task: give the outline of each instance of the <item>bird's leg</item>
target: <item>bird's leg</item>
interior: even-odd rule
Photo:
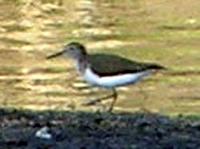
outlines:
[[[85,86],[77,87],[78,90],[87,90],[93,88],[92,86],[87,86],[89,85]]]
[[[112,91],[113,91],[112,98],[113,96],[113,100],[108,110],[108,112],[112,112],[114,106],[116,102],[118,95],[116,89],[113,88]]]
[[[91,100],[87,102],[82,104],[82,105],[87,106],[95,105],[95,104],[107,99],[111,98],[112,96],[113,98],[113,94],[111,95],[110,95],[103,97],[92,100]]]
[[[115,97],[117,95],[115,90],[113,89],[111,90],[114,92],[110,95],[103,97],[98,98],[87,102],[82,104],[85,106],[95,105],[95,104],[107,99],[112,98],[110,97]]]

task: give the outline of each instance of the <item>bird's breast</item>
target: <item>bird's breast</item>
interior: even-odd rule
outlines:
[[[83,76],[85,80],[89,83],[93,85],[98,85],[99,83],[99,81],[100,77],[96,74],[89,68],[86,68],[84,72],[84,75]]]

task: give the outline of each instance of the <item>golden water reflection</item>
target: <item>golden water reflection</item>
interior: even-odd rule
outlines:
[[[131,59],[135,59],[143,61],[153,61],[169,67],[168,72],[154,76],[141,83],[136,86],[124,87],[119,89],[120,94],[116,109],[120,111],[136,111],[145,109],[150,111],[171,114],[194,114],[200,112],[199,108],[200,100],[200,72],[199,65],[200,53],[199,49],[200,45],[199,41],[200,37],[200,23],[199,1],[194,0],[181,3],[177,0],[170,2],[164,0],[151,2],[146,0],[121,0],[117,1],[99,0],[96,1],[84,0],[71,1],[67,0],[42,0],[36,1],[11,0],[7,1],[0,1],[0,61],[0,103],[2,107],[8,107],[27,108],[40,110],[44,109],[75,110],[91,110],[104,109],[109,103],[100,104],[95,107],[85,107],[80,105],[88,100],[105,94],[109,94],[109,91],[98,89],[85,88],[86,85],[76,73],[70,61],[61,59],[49,61],[45,59],[46,56],[60,49],[64,43],[75,40],[84,43],[88,48],[90,52],[104,52],[117,54]]]

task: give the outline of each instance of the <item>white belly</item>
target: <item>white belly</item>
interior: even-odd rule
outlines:
[[[93,85],[109,88],[110,88],[118,86],[122,86],[124,85],[137,83],[137,82],[146,76],[150,75],[151,73],[150,71],[146,71],[137,73],[131,73],[122,75],[112,76],[108,76],[100,77],[96,74],[89,68],[87,68],[84,74],[84,79],[89,83]]]

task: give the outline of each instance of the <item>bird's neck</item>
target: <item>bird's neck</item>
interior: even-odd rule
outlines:
[[[77,66],[77,70],[78,68],[79,73],[84,74],[87,67],[88,68],[89,67],[88,58],[88,57],[89,56],[85,55],[80,57],[76,60]]]

